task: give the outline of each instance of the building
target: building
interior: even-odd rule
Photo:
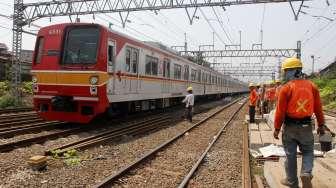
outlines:
[[[12,63],[12,56],[11,52],[9,52],[7,47],[5,44],[1,43],[0,44],[0,81],[2,80],[6,80],[6,76],[8,76],[8,72]],[[30,72],[31,70],[31,66],[33,55],[33,51],[31,50],[22,50],[21,55],[21,65],[22,79],[25,80],[30,80],[31,78]]]

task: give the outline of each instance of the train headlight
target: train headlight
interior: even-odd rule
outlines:
[[[90,83],[91,85],[95,85],[98,84],[99,80],[100,79],[96,76],[92,76],[90,79]]]
[[[36,76],[32,76],[32,81],[33,83],[37,83],[37,77]]]

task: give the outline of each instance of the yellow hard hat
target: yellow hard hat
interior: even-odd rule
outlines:
[[[283,71],[284,70],[294,68],[302,68],[302,63],[300,59],[292,57],[293,58],[288,58],[283,61],[285,62],[283,62],[281,67]]]
[[[251,84],[250,82],[249,87],[254,87],[255,86],[252,82]]]
[[[280,83],[281,81],[278,79],[275,80],[276,83]]]
[[[187,91],[192,91],[193,90],[191,86],[187,88]]]

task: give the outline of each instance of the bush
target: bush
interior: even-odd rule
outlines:
[[[22,92],[26,94],[33,94],[33,88],[32,90],[33,84],[32,82],[23,82],[21,88]]]
[[[7,81],[3,81],[5,82],[0,82],[0,96],[5,95],[6,92],[8,92],[10,87],[9,86],[9,82]]]
[[[13,96],[9,94],[6,94],[0,97],[0,108],[6,108],[11,106],[15,106],[15,100],[14,96]]]
[[[330,109],[336,107],[336,85],[336,79],[333,79],[329,77],[323,77],[321,78],[314,78],[313,80],[314,82],[318,87],[320,91],[320,95],[325,106],[325,107]]]

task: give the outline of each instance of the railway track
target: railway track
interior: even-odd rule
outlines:
[[[324,110],[324,113],[329,116],[334,117],[336,118],[336,112],[334,111]]]
[[[45,155],[50,155],[54,152],[52,151],[57,151],[58,155],[61,155],[67,151],[72,149],[79,150],[83,150],[95,145],[102,144],[112,140],[120,138],[125,135],[132,135],[132,136],[143,133],[155,130],[156,129],[160,129],[168,125],[171,121],[171,117],[168,115],[164,116],[158,116],[147,119],[141,121],[128,124],[119,128],[102,132],[97,135],[91,136],[78,141],[74,142],[55,148],[45,151]]]
[[[27,107],[23,107],[25,108],[18,108],[4,109],[0,109],[0,114],[14,113],[23,112],[31,111],[34,109]]]
[[[99,188],[97,187],[111,187],[118,180],[129,175],[130,171],[134,169],[144,163],[151,163],[151,161],[159,151],[161,155],[161,153],[167,150],[167,148],[188,133],[192,131],[197,127],[199,127],[204,124],[211,119],[216,117],[220,113],[224,110],[235,104],[242,99],[237,99],[237,100],[221,108],[215,112],[206,117],[186,130],[167,141],[153,149],[142,157],[123,167],[119,171],[104,179],[103,181],[93,187]],[[204,159],[208,152],[220,136],[227,126],[233,119],[243,106],[245,102],[239,106],[238,110],[236,110],[226,123],[222,127],[217,133],[212,141],[204,151],[203,153],[197,161],[192,167],[191,169],[183,179],[181,182],[180,187],[185,187],[188,183],[190,179],[196,171],[197,169]],[[131,174],[134,175],[135,172]],[[219,120],[214,120],[217,121]]]
[[[34,121],[34,123],[25,125],[10,127],[0,128],[0,138],[8,138],[28,133],[35,133],[49,130],[54,129],[63,125],[67,123],[63,122],[54,121],[46,122],[38,122]]]
[[[51,134],[42,135],[26,139],[24,139],[7,143],[3,144],[0,145],[0,152],[7,152],[17,148],[19,148],[27,146],[34,144],[38,144],[46,142],[48,140],[57,139],[55,138],[64,137],[73,134],[88,130],[90,128],[86,127],[76,127],[65,130],[61,130],[50,133]]]

